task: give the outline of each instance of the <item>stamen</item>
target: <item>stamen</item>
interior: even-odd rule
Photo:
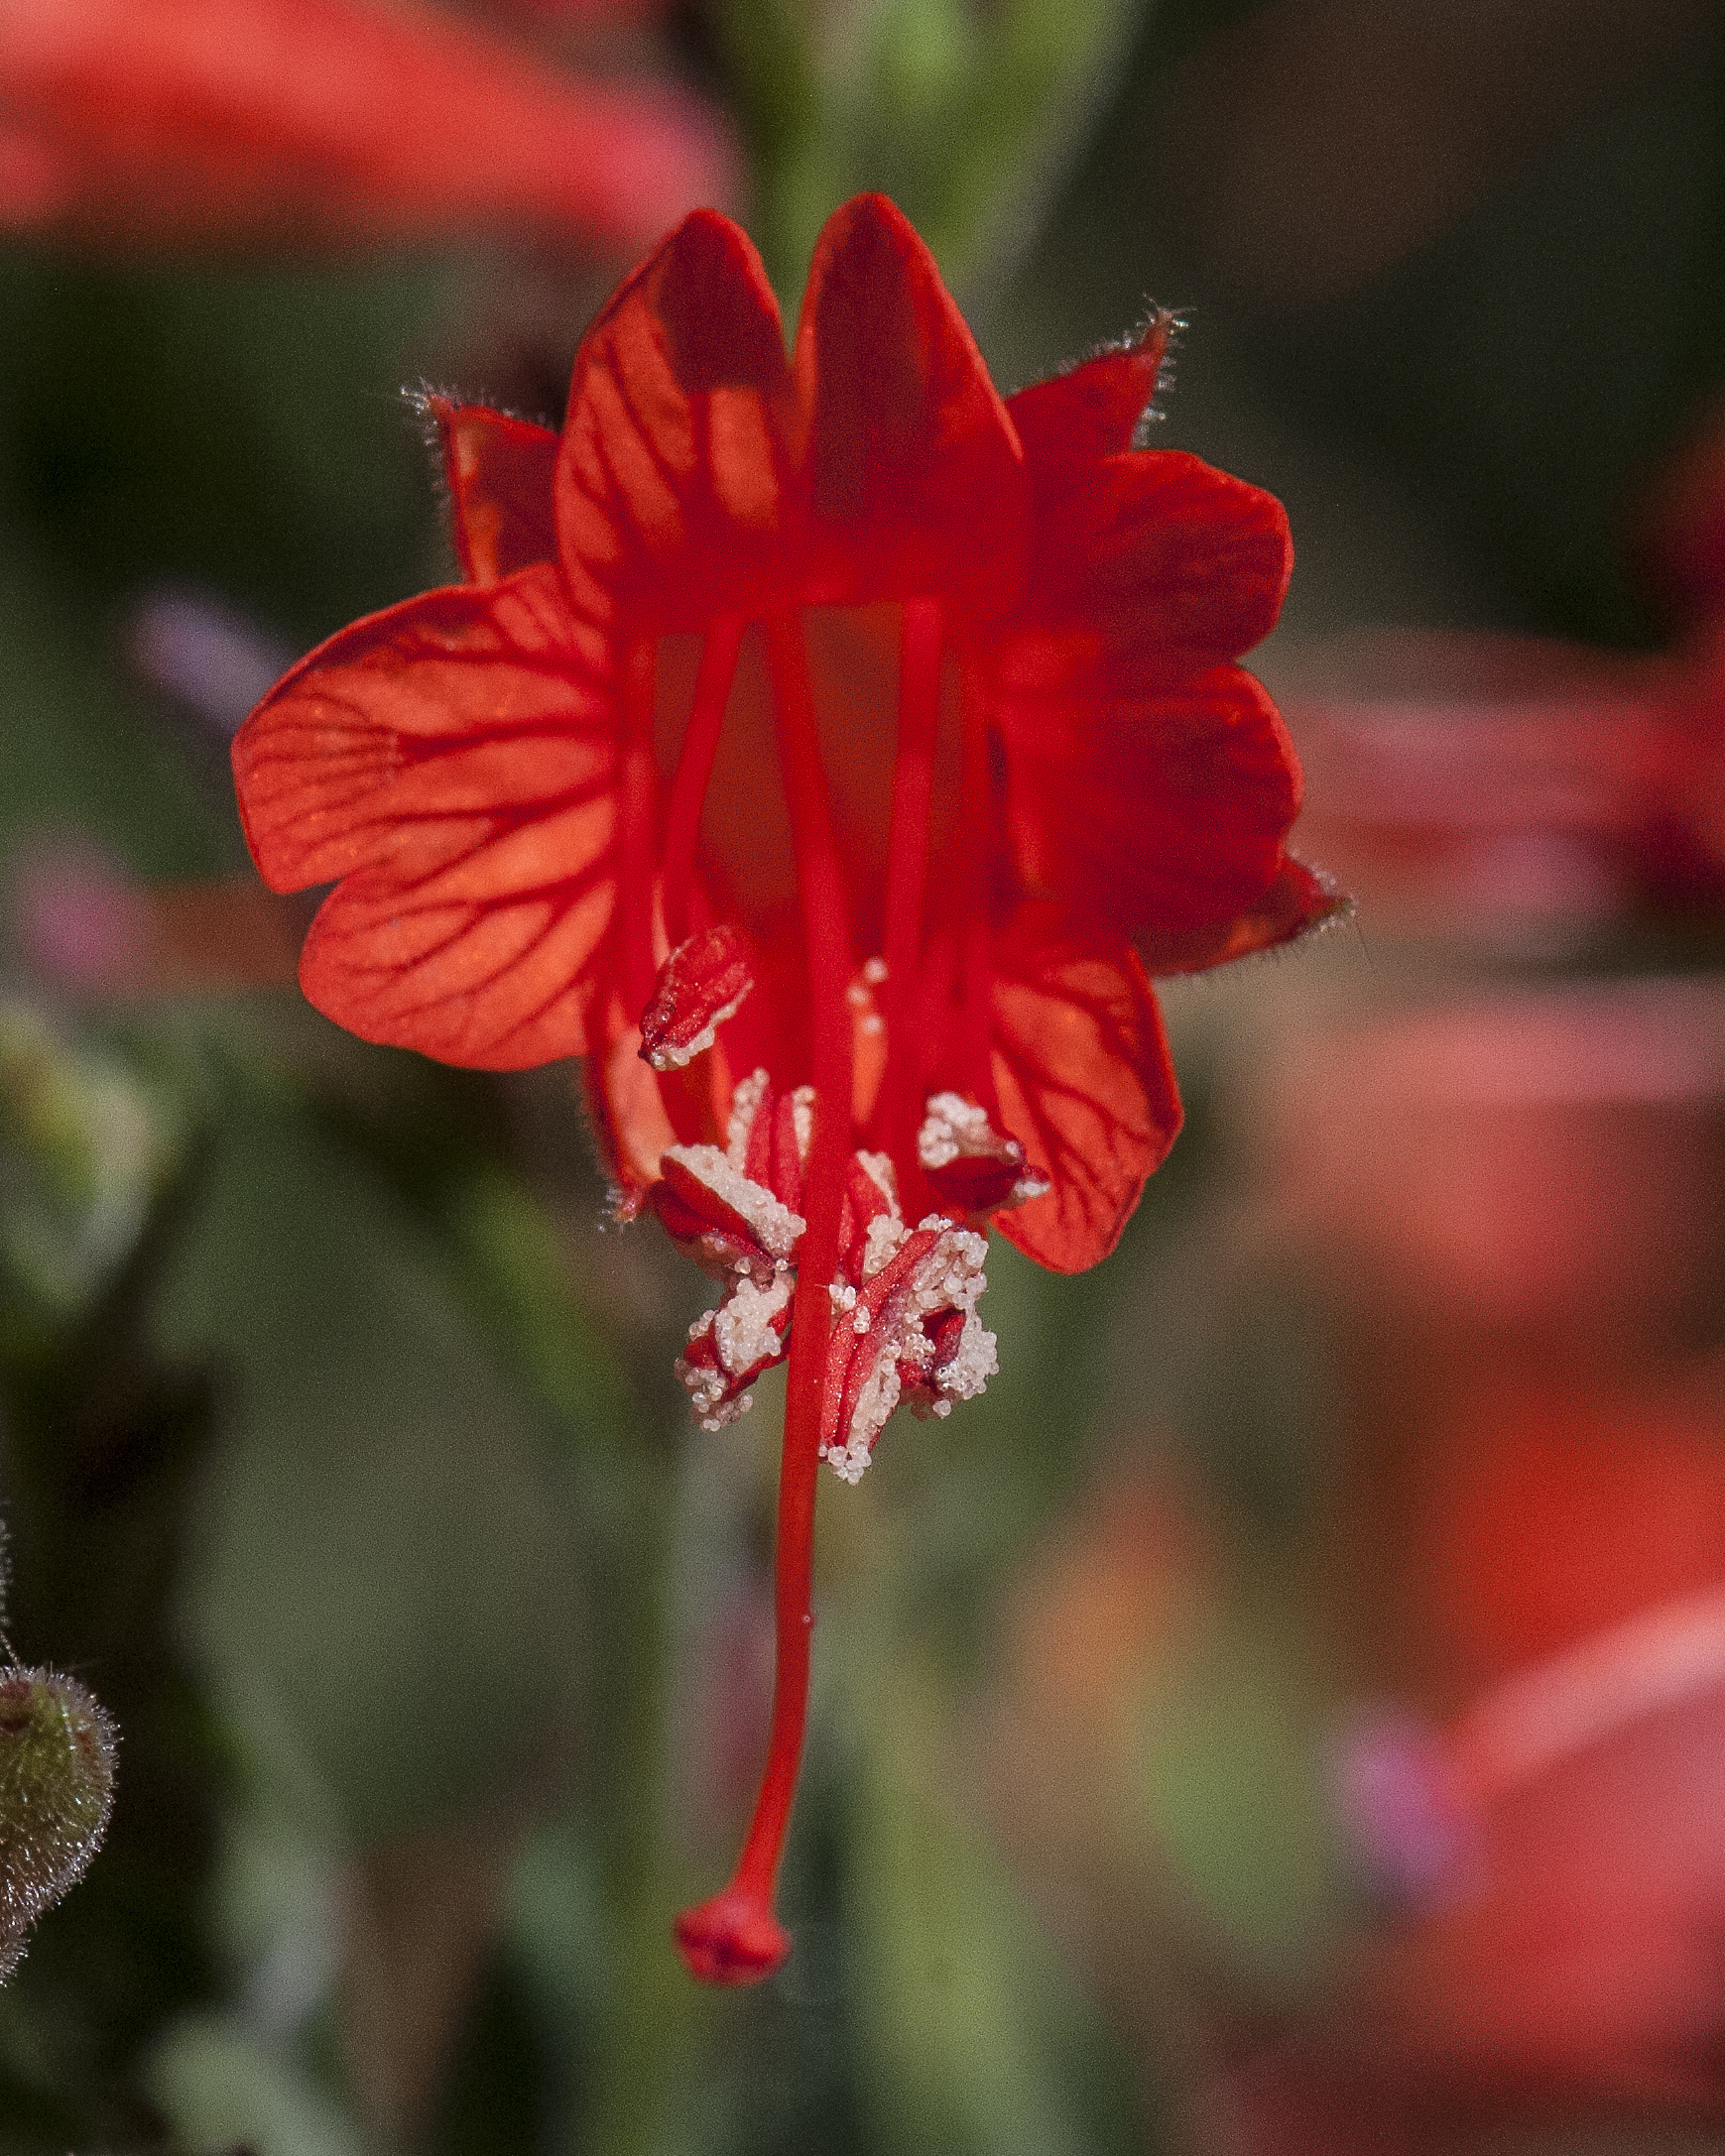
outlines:
[[[995,1131],[986,1111],[953,1092],[945,1091],[929,1097],[917,1140],[918,1154],[941,1211],[955,1219],[992,1213],[1045,1193],[1049,1185],[1029,1167],[1022,1143]]]
[[[730,923],[718,922],[675,947],[659,973],[653,997],[640,1021],[642,1058],[660,1073],[681,1069],[715,1043],[717,1027],[735,1015],[755,986],[748,950],[741,933]]]
[[[742,616],[719,615],[710,622],[704,639],[690,711],[671,788],[665,829],[663,898],[667,934],[674,947],[690,933],[689,909],[702,806],[713,767],[745,626]]]
[[[908,599],[902,609],[899,708],[885,900],[884,999],[887,1027],[887,1064],[881,1092],[878,1131],[886,1149],[915,1182],[918,1172],[913,1141],[920,1099],[915,1003],[927,880],[932,781],[939,713],[943,619],[937,600]],[[913,1210],[920,1210],[924,1192],[908,1186],[904,1201]]]
[[[678,1916],[677,1944],[692,1974],[711,1981],[743,1984],[770,1975],[788,1955],[791,1941],[773,1914],[773,1898],[796,1787],[805,1722],[810,1661],[812,1537],[821,1433],[821,1408],[841,1214],[850,1148],[851,1027],[844,992],[855,972],[844,888],[831,823],[805,646],[800,619],[786,613],[766,623],[781,766],[791,817],[807,963],[815,1122],[801,1201],[808,1226],[800,1244],[787,1387],[776,1548],[776,1675],[767,1759],[755,1809],[732,1881],[718,1896]]]

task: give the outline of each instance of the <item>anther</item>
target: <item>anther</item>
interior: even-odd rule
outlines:
[[[714,1043],[717,1027],[735,1015],[755,985],[745,940],[733,925],[721,921],[690,937],[674,950],[660,970],[653,997],[641,1018],[641,1057],[659,1072],[681,1068]]]

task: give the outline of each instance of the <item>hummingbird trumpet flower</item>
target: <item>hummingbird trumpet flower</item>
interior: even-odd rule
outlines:
[[[811,1536],[819,1463],[854,1482],[895,1406],[943,1417],[996,1370],[996,1343],[978,1315],[990,1227],[1054,1270],[1082,1269],[1106,1255],[1179,1127],[1179,1101],[1150,978],[1269,947],[1336,910],[1332,889],[1284,850],[1300,795],[1296,759],[1268,695],[1234,660],[1274,626],[1292,561],[1281,506],[1188,455],[1135,447],[1171,323],[1004,402],[924,246],[891,202],[856,198],[822,232],[792,353],[760,261],[738,227],[706,210],[690,215],[617,292],[580,346],[561,436],[479,407],[429,398],[445,457],[463,584],[417,597],[333,637],[267,695],[234,743],[241,811],[258,866],[276,890],[334,884],[306,941],[301,980],[312,1003],[365,1037],[491,1069],[578,1056],[621,1216],[651,1210],[719,1290],[678,1365],[698,1422],[714,1429],[746,1410],[759,1373],[789,1361],[776,1567],[777,1674],[767,1769],[732,1883],[677,1925],[684,1961],[708,1980],[753,1981],[790,1949],[772,1903],[801,1752],[809,1668]]]

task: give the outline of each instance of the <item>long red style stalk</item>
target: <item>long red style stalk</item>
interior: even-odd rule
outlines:
[[[797,1785],[805,1726],[810,1666],[812,1546],[823,1401],[845,1170],[851,1144],[852,1032],[845,994],[855,970],[842,873],[832,830],[801,620],[785,614],[766,624],[780,762],[792,824],[806,955],[815,1106],[812,1139],[802,1198],[807,1227],[801,1241],[789,1362],[777,1523],[775,1601],[776,1670],[767,1759],[751,1823],[731,1882],[721,1893],[678,1918],[678,1946],[692,1974],[709,1981],[750,1982],[780,1966],[792,1944],[773,1912],[773,1899]]]

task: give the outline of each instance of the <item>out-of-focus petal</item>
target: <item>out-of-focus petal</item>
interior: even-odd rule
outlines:
[[[1136,693],[1084,639],[1022,638],[1001,653],[987,688],[1009,752],[1011,836],[1028,885],[1123,930],[1187,931],[1225,922],[1257,905],[1282,869],[1284,839],[1300,803],[1299,770],[1280,715],[1259,682],[1236,666],[1219,666],[1179,689]]]
[[[795,487],[795,404],[777,302],[755,249],[735,224],[711,211],[698,211],[686,218],[624,285],[588,331],[575,362],[568,416],[556,470],[555,511],[564,563],[581,599],[595,609],[621,606],[658,631],[703,628],[715,611],[757,612],[781,602],[782,535]]]
[[[934,592],[960,608],[996,606],[1017,597],[1025,573],[1028,504],[1022,449],[1007,411],[925,246],[893,203],[873,194],[848,201],[828,220],[817,243],[798,331],[796,363],[799,388],[811,420],[812,533],[818,565],[807,598],[854,602]]]
[[[507,17],[517,17],[550,25],[587,23],[597,19],[615,22],[622,19],[651,17],[667,12],[666,0],[489,0],[492,12]]]
[[[0,95],[10,141],[35,141],[42,153],[33,167],[15,150],[0,161],[0,220],[83,240],[137,247],[263,240],[291,246],[369,243],[403,235],[528,225],[579,242],[640,246],[694,202],[726,195],[733,180],[732,153],[719,122],[690,96],[664,86],[591,85],[540,65],[516,47],[434,11],[340,0],[9,0],[0,14]]]
[[[1624,655],[1534,639],[1400,632],[1345,639],[1298,655],[1288,666],[1282,697],[1311,780],[1316,819],[1305,836],[1371,904],[1375,918],[1478,927],[1527,919],[1584,924],[1642,896],[1664,907],[1716,909],[1725,884],[1725,727],[1721,715],[1719,657],[1701,641],[1681,654]]]
[[[1673,452],[1664,457],[1642,485],[1631,511],[1631,559],[1674,623],[1683,628],[1725,620],[1725,408],[1715,399],[1700,415]]]
[[[1515,2105],[1609,2106],[1718,2116],[1725,2105],[1718,1949],[1725,1883],[1717,1822],[1725,1788],[1725,1693],[1716,1684],[1563,1759],[1489,1807],[1485,1869],[1474,1887],[1384,1942],[1350,2003],[1347,2036],[1371,2071],[1426,2096],[1462,2093]]]
[[[235,775],[247,837],[267,881],[281,891],[341,878],[313,923],[302,962],[302,985],[316,1007],[363,1037],[417,1048],[453,1064],[512,1069],[583,1051],[588,969],[613,917],[616,750],[604,651],[581,633],[554,567],[526,569],[494,588],[436,591],[343,631],[287,677],[246,724],[234,744]]]
[[[1152,978],[1200,971],[1278,947],[1346,916],[1352,903],[1330,876],[1286,856],[1271,885],[1242,910],[1219,921],[1184,930],[1143,930],[1133,940]]]
[[[435,394],[425,397],[424,408],[437,427],[449,492],[453,539],[462,570],[470,582],[493,584],[519,569],[556,559],[554,484],[558,441],[555,431],[478,405],[462,405]]]
[[[1036,908],[1026,908],[997,949],[992,1065],[1004,1128],[1024,1144],[1031,1167],[1050,1182],[1048,1193],[994,1217],[994,1226],[1029,1256],[1053,1270],[1072,1273],[1093,1264],[1113,1250],[1149,1176],[1167,1154],[1182,1120],[1174,1077],[1155,996],[1134,953],[1093,949],[1063,940]]]
[[[61,151],[0,110],[0,229],[27,230],[54,223],[67,216],[76,199],[77,182],[68,161]]]

